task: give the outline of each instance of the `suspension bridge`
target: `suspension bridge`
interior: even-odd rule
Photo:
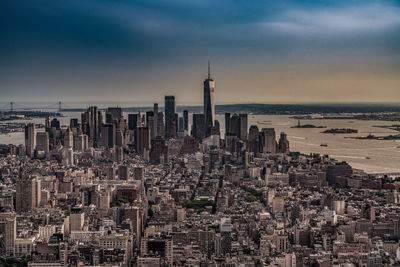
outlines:
[[[45,111],[64,112],[80,110],[84,110],[86,108],[84,107],[71,106],[60,101],[53,103],[34,103],[18,102],[14,102],[13,101],[6,103],[1,103],[0,101],[0,112],[10,112],[35,111]]]

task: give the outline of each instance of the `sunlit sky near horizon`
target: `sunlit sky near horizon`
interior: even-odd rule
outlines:
[[[1,0],[0,5],[0,89],[1,101],[39,101],[126,102],[143,103],[162,102],[165,94],[173,94],[181,104],[202,104],[202,81],[207,75],[207,60],[211,61],[212,76],[216,82],[216,103],[383,102],[400,102],[400,1],[375,1],[339,0],[333,1],[205,0],[117,0],[113,1],[99,0],[34,0]]]

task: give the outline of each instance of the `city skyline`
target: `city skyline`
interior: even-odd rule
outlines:
[[[1,0],[0,8],[0,266],[47,267],[115,266],[122,267],[377,267],[400,266],[400,2],[396,0],[216,0],[113,0],[55,1]]]
[[[181,103],[201,104],[201,82],[207,75],[204,70],[207,60],[211,61],[219,93],[215,99],[215,103],[289,103],[342,102],[399,102],[399,53],[400,32],[399,6],[397,1],[279,1],[257,1],[250,4],[240,1],[235,2],[226,0],[217,2],[201,1],[182,2],[177,0],[154,3],[119,1],[111,4],[100,1],[90,1],[86,3],[63,3],[57,4],[44,0],[42,8],[29,2],[2,1],[3,21],[7,26],[0,28],[3,39],[0,49],[0,92],[12,101],[79,101],[130,101],[142,102],[149,98],[162,102],[162,95],[176,95]]]

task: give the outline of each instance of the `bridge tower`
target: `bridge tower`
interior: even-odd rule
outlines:
[[[11,112],[15,111],[13,109],[13,104],[15,103],[11,102],[10,103],[10,112]]]
[[[61,112],[62,110],[62,103],[60,100],[58,103],[59,107],[58,111]]]

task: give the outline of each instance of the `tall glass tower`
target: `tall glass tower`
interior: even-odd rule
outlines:
[[[215,116],[214,97],[215,84],[214,80],[211,79],[210,74],[210,62],[208,62],[208,78],[204,80],[204,108],[205,122],[206,136],[209,136],[211,133],[211,129],[214,125]]]
[[[165,135],[167,138],[171,138],[175,137],[176,132],[175,128],[176,130],[175,123],[176,125],[175,116],[176,109],[175,104],[175,97],[173,96],[165,96]]]

